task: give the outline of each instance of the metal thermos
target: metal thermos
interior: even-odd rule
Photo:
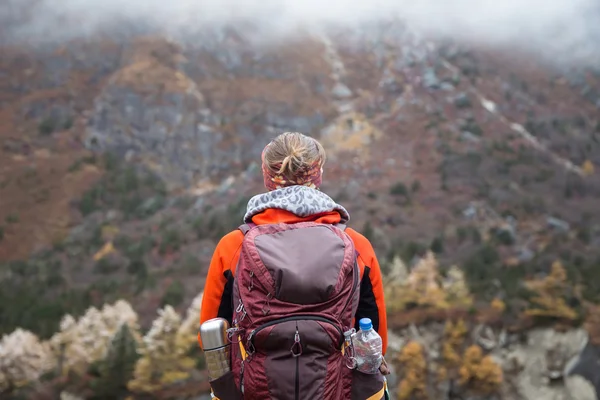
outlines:
[[[230,343],[228,339],[227,331],[229,327],[228,321],[222,318],[216,318],[205,321],[200,327],[200,333],[210,381],[216,379],[230,371]]]

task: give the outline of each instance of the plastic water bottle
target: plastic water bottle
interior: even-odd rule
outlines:
[[[381,364],[383,360],[382,349],[382,340],[378,333],[373,329],[372,322],[369,318],[364,318],[359,321],[359,331],[354,335],[352,340],[357,368],[361,372],[368,374],[373,374],[378,373]]]

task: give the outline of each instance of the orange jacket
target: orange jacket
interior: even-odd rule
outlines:
[[[206,279],[200,314],[200,324],[214,317],[221,317],[226,319],[231,323],[233,315],[232,300],[232,291],[233,281],[244,235],[240,230],[235,230],[224,236],[216,246]],[[360,318],[367,317],[372,320],[374,328],[382,338],[384,356],[387,348],[387,324],[382,277],[379,264],[371,243],[362,235],[350,228],[346,228],[346,232],[353,241],[359,254],[360,284],[360,298],[357,312],[355,317],[357,326]],[[301,218],[288,211],[280,209],[268,209],[252,217],[252,222],[258,225],[272,223],[291,223],[309,221],[334,224],[340,222],[341,218],[339,213],[335,211],[324,213],[309,217]],[[198,343],[202,347],[200,335],[198,333]]]

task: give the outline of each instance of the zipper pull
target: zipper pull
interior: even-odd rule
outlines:
[[[238,306],[236,309],[236,313],[240,313],[244,308],[243,304],[240,298]]]
[[[294,343],[291,348],[290,351],[293,357],[299,357],[302,353],[302,347],[298,330],[298,328],[296,328],[296,330],[294,338]]]
[[[357,361],[355,355],[355,351],[353,343],[353,338],[356,334],[355,328],[352,328],[344,333],[345,340],[346,344],[345,354],[346,362],[346,367],[350,369],[355,369],[357,366]]]
[[[247,314],[247,313],[241,299],[239,300],[239,304],[235,311],[235,318],[236,324],[239,323],[241,323],[245,318]],[[241,314],[241,317],[238,319],[239,314]]]
[[[254,285],[253,279],[254,273],[253,271],[250,271],[249,276],[250,274],[250,283],[248,287],[248,288],[249,293],[253,289]]]
[[[232,327],[228,329],[227,328],[226,334],[227,332],[227,338],[230,343],[233,343],[233,337],[239,330],[239,328],[237,327]]]

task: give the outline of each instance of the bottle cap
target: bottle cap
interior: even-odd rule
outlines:
[[[363,318],[359,320],[359,324],[360,330],[365,331],[372,329],[372,323],[371,319],[367,318]]]
[[[202,341],[202,346],[205,351],[220,348],[229,344],[227,334],[227,330],[229,327],[228,321],[223,318],[214,318],[204,322],[200,327],[200,334]]]

